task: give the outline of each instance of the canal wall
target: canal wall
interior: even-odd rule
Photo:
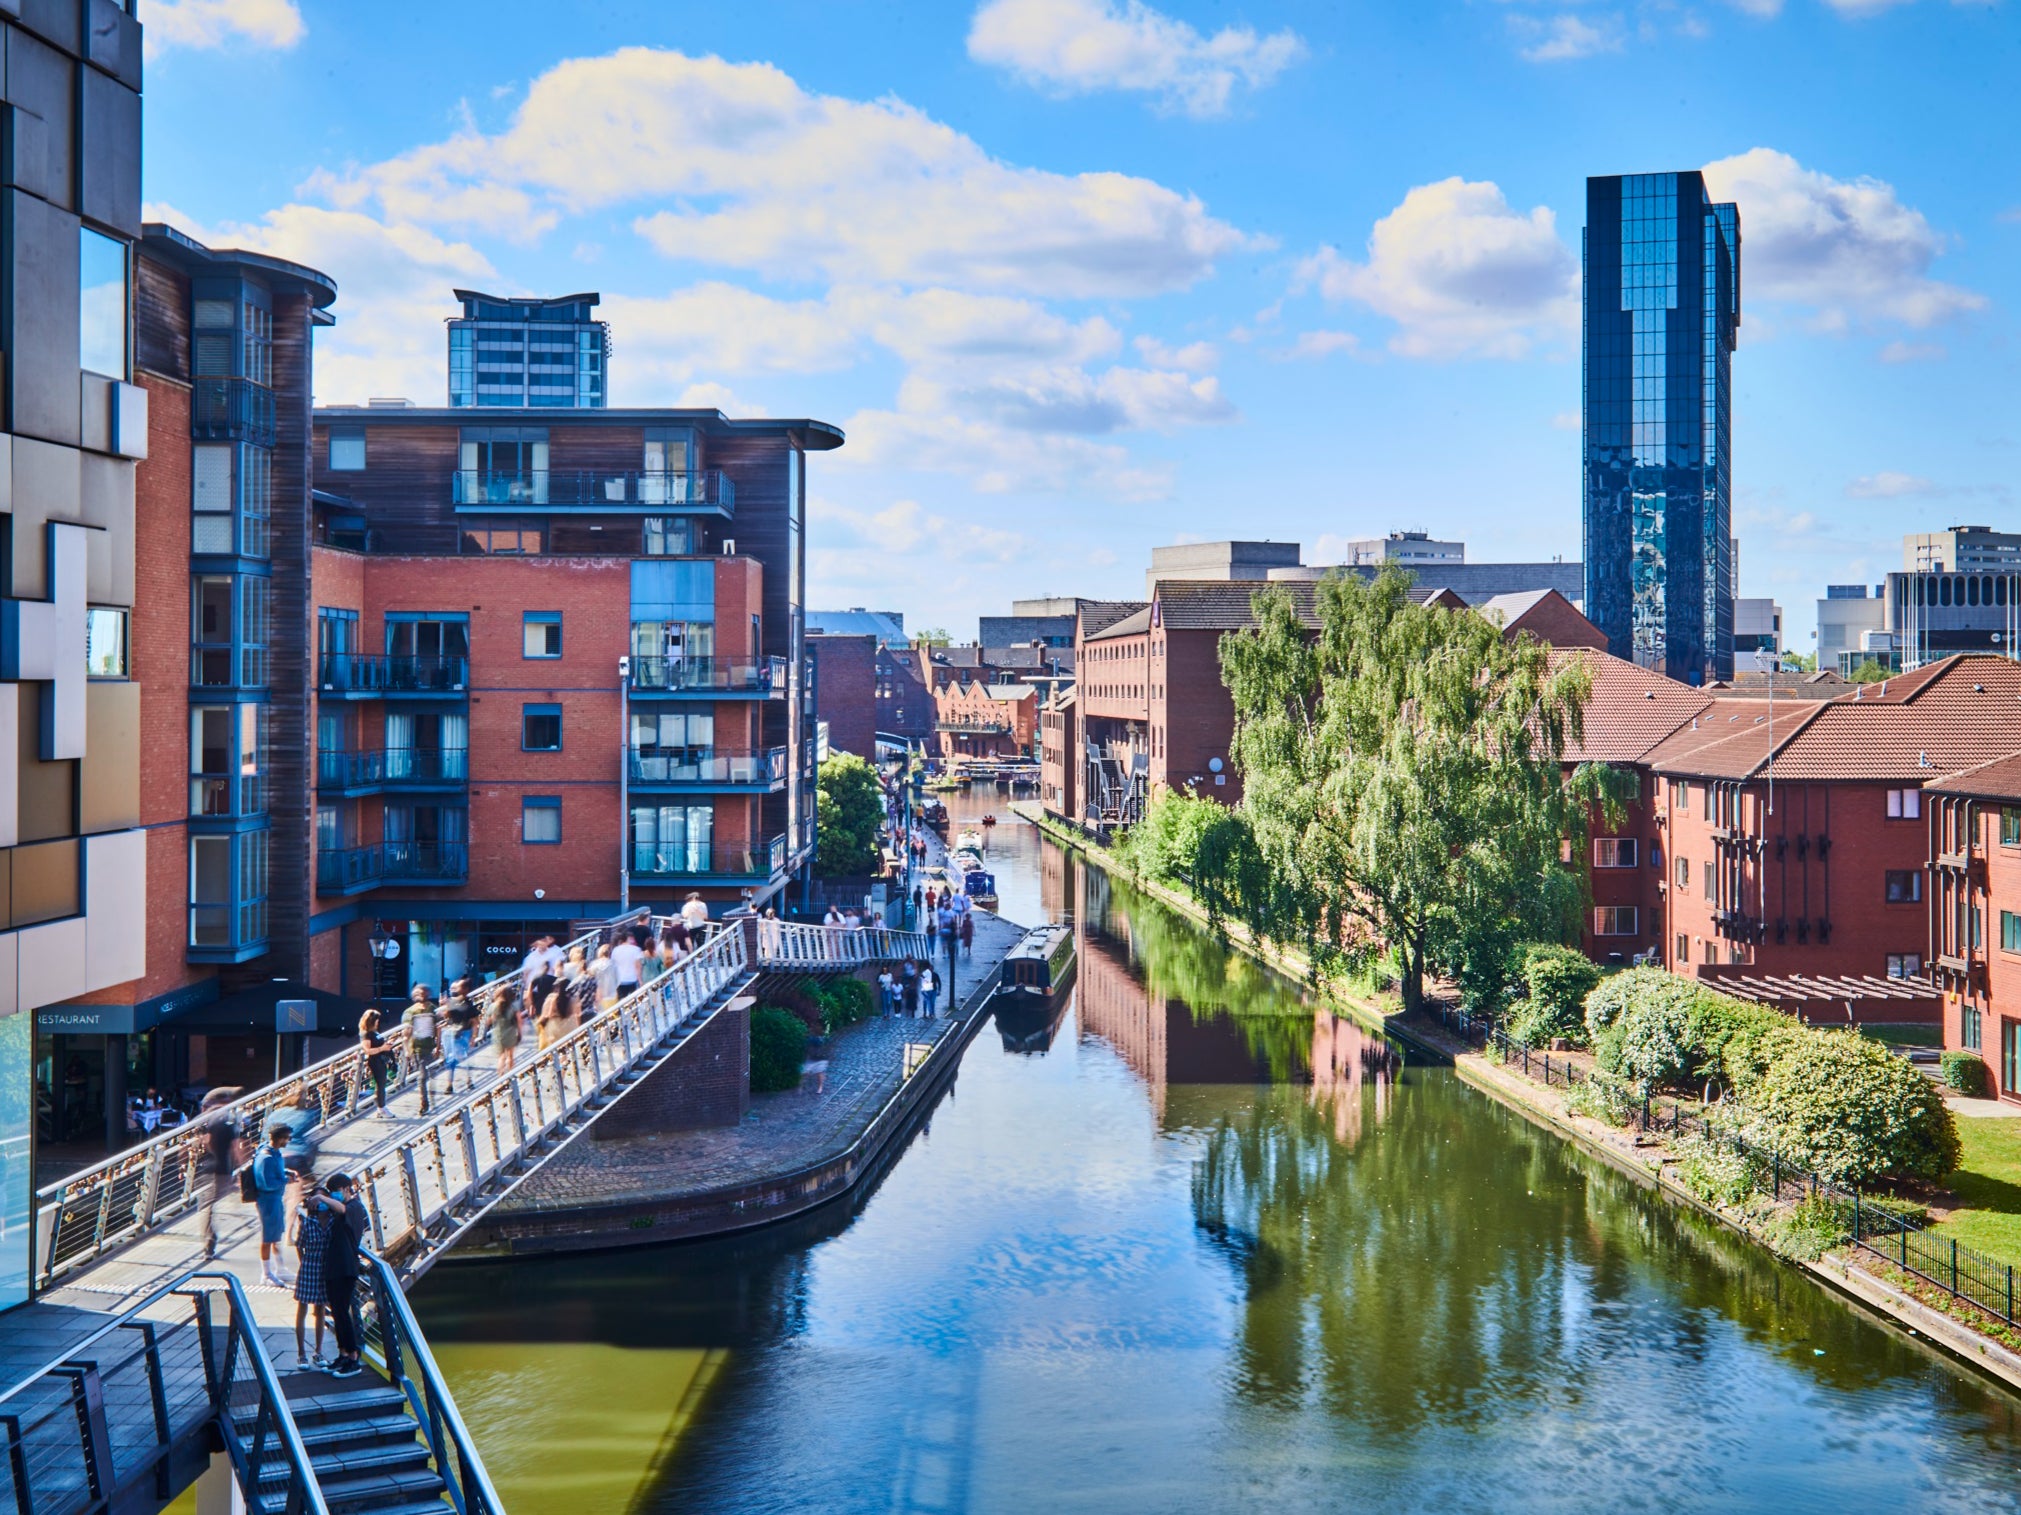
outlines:
[[[1779,1261],[1801,1269],[1842,1298],[1895,1327],[1942,1359],[1971,1369],[2021,1393],[2021,1355],[1923,1303],[1890,1282],[1845,1260],[1830,1257],[1809,1261],[1787,1257],[1745,1219],[1707,1204],[1669,1172],[1661,1155],[1636,1145],[1633,1137],[1571,1112],[1561,1095],[1448,1038],[1434,1028],[1414,1024],[1330,986],[1321,986],[1329,1004],[1438,1062],[1450,1064],[1464,1081],[1542,1128],[1575,1145],[1638,1182],[1744,1236]],[[1237,949],[1292,978],[1312,983],[1311,963],[1303,954],[1260,941],[1238,922],[1214,922],[1198,903],[1171,888],[1130,876],[1099,842],[1047,815],[1035,803],[1015,802],[1008,808],[1093,865],[1130,882],[1132,887],[1200,924],[1223,932]]]

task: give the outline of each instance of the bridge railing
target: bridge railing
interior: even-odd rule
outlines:
[[[931,940],[925,933],[885,927],[849,927],[765,919],[755,921],[756,967],[772,971],[813,970],[896,961],[907,958],[924,959],[931,953]],[[655,929],[663,923],[656,918]]]
[[[701,948],[605,1011],[472,1093],[437,1106],[424,1124],[364,1164],[358,1175],[370,1223],[373,1250],[393,1263],[403,1282],[418,1276],[519,1174],[529,1156],[585,1118],[593,1105],[667,1037],[743,977],[751,967],[742,931],[719,931]]]
[[[132,1238],[215,1196],[218,1179],[208,1157],[211,1133],[220,1125],[255,1138],[275,1111],[306,1106],[319,1114],[314,1131],[324,1133],[359,1116],[376,1103],[370,1061],[362,1045],[355,1045],[37,1191],[36,1281],[38,1290]],[[396,1024],[385,1038],[386,1093],[389,1097],[414,1086],[418,1066],[407,1053],[407,1031]],[[476,1032],[477,1045],[488,1039],[490,1015],[500,996],[521,992],[516,972],[477,989],[471,996],[481,1013]],[[567,945],[593,953],[607,927],[585,933]]]

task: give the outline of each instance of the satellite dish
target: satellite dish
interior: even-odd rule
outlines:
[[[1207,766],[1210,772],[1219,773],[1223,770],[1223,760],[1217,756],[1209,759]]]

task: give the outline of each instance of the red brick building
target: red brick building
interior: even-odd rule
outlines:
[[[2015,754],[1933,782],[1924,793],[1929,817],[1930,902],[1929,907],[1930,950],[1935,980],[1942,994],[1945,1048],[1976,1052],[1987,1063],[1997,1097],[2021,1101],[2021,754]]]
[[[1011,758],[1030,757],[1037,753],[1038,691],[1028,684],[962,680],[956,675],[935,690],[937,752],[943,760],[965,757]]]
[[[1920,980],[1929,950],[1930,849],[1923,786],[1983,763],[2013,746],[2021,664],[1983,656],[1953,658],[1837,699],[1799,704],[1721,697],[1649,754],[1667,875],[1666,952],[1674,971],[1715,978],[1707,969],[1745,965],[1755,976],[1844,976]]]
[[[813,670],[816,718],[827,724],[829,751],[850,753],[872,762],[876,761],[879,706],[878,698],[880,650],[876,636],[866,634],[809,634],[806,639],[809,663]]]

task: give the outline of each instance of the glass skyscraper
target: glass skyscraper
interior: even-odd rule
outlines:
[[[600,295],[584,293],[546,299],[496,296],[460,289],[453,291],[463,307],[462,316],[448,320],[449,404],[453,408],[502,407],[606,408],[609,325],[592,317]]]
[[[1736,205],[1711,203],[1700,172],[1589,177],[1584,250],[1583,510],[1587,616],[1606,633],[1614,653],[1694,684],[1733,676],[1734,594],[1730,507],[1730,364],[1739,325],[1740,231]]]

